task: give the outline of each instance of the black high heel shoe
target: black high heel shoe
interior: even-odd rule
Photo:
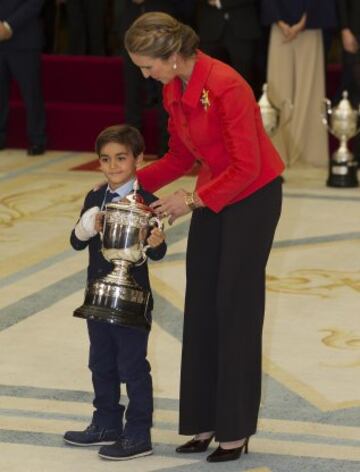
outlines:
[[[240,447],[231,449],[224,449],[219,446],[214,452],[207,457],[207,462],[222,462],[234,460],[239,459],[243,449],[245,454],[248,454],[248,448],[249,438],[246,438],[244,442]]]
[[[196,453],[205,452],[207,449],[210,443],[214,437],[214,435],[213,435],[206,439],[196,439],[194,438],[182,445],[176,448],[176,452],[181,453]]]

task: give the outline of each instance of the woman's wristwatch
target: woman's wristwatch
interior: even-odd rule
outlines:
[[[196,197],[195,192],[193,192],[185,194],[184,199],[185,203],[191,211],[192,211],[201,206],[196,200],[197,200]]]

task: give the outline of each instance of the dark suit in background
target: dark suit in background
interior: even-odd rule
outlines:
[[[349,93],[349,97],[355,107],[358,108],[360,101],[360,16],[360,0],[337,0],[340,28],[342,32],[347,29],[351,31],[358,43],[358,50],[353,52],[343,50],[343,71],[342,75],[341,92],[346,89]],[[353,139],[353,149],[357,160],[360,166],[360,137],[358,136]]]
[[[356,107],[360,101],[360,50],[352,52],[346,51],[344,47],[343,54],[343,74],[341,87],[341,91],[345,89],[349,91],[350,97]],[[342,33],[345,30],[350,30],[358,44],[358,49],[360,45],[360,0],[337,0],[340,29]]]
[[[75,55],[98,55],[100,56],[105,54],[105,22],[106,0],[67,0],[66,5],[68,20],[69,44],[69,53]]]
[[[357,0],[337,0],[338,5],[340,25],[341,29],[345,28],[349,28],[356,36],[360,35],[360,2]]]
[[[55,45],[55,37],[57,32],[55,31],[56,25],[56,21],[57,5],[54,0],[44,0],[44,2],[41,13],[42,26],[44,39],[43,44],[43,53],[48,54],[54,53]]]
[[[144,105],[144,94],[147,98],[145,103],[149,106],[156,105],[159,112],[159,138],[158,155],[162,156],[167,150],[168,137],[167,132],[167,115],[162,105],[162,99],[161,95],[162,85],[152,79],[144,79],[143,75],[138,67],[134,65],[125,50],[124,55],[125,110],[125,122],[142,130],[142,116]],[[122,0],[123,4],[122,31],[124,36],[126,31],[135,20],[144,13],[154,11],[161,11],[176,17],[176,0],[144,0],[142,4],[137,4],[130,0]]]
[[[0,0],[0,20],[8,23],[12,30],[12,38],[0,42],[0,147],[5,145],[6,128],[9,106],[10,83],[12,78],[16,80],[20,88],[23,99],[25,103],[27,118],[27,133],[30,145],[44,148],[46,143],[45,128],[45,113],[41,87],[41,59],[42,35],[39,17],[43,0]]]
[[[261,32],[257,0],[221,0],[221,8],[209,5],[208,0],[201,0],[199,4],[198,25],[198,31],[201,43],[200,49],[213,57],[223,60],[229,64],[243,76],[247,81],[252,82],[257,40],[261,37]]]

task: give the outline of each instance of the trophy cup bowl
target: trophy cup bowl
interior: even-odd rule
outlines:
[[[341,141],[338,149],[331,155],[329,166],[329,176],[327,180],[327,186],[334,187],[341,187],[345,188],[358,186],[357,171],[357,164],[352,153],[349,149],[347,144],[350,139],[359,133],[358,123],[360,114],[360,110],[353,109],[348,98],[348,92],[344,91],[342,95],[342,99],[336,107],[332,107],[331,101],[324,98],[324,109],[322,115],[322,119],[323,123],[331,134]]]
[[[150,292],[137,284],[130,272],[132,266],[139,265],[145,262],[147,246],[145,245],[150,229],[156,225],[162,228],[162,223],[154,214],[151,208],[137,201],[133,194],[129,200],[113,203],[108,203],[105,208],[102,237],[102,253],[105,259],[113,263],[114,267],[109,274],[101,278],[89,282],[85,291],[85,299],[83,305],[74,311],[74,317],[103,321],[124,326],[132,326],[144,328],[149,328],[150,322],[146,317]]]

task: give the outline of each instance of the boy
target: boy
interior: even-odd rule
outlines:
[[[146,358],[147,351],[148,331],[136,328],[130,328],[94,320],[87,320],[90,343],[90,352],[89,367],[91,371],[95,396],[93,403],[95,408],[91,424],[83,431],[67,431],[63,438],[69,444],[81,446],[103,445],[98,452],[101,457],[113,460],[123,460],[152,454],[150,431],[152,424],[153,399],[150,366]],[[88,281],[101,277],[112,271],[112,264],[106,261],[101,254],[101,240],[98,232],[101,227],[101,212],[108,202],[122,199],[132,191],[136,173],[136,168],[143,158],[144,144],[142,136],[137,129],[127,125],[108,127],[100,133],[96,141],[95,148],[100,160],[100,167],[108,182],[87,194],[80,218],[71,234],[70,242],[74,249],[79,250],[89,247]],[[158,228],[153,228],[147,240],[148,248],[147,255],[154,260],[158,260],[165,256],[166,248],[164,233]],[[150,290],[150,286],[147,263],[134,268],[132,274],[139,285]],[[120,383],[125,383],[129,400],[127,408],[120,404]],[[154,196],[140,189],[139,193],[147,205],[156,200]],[[147,317],[151,316],[153,301],[150,295]],[[123,426],[123,415],[127,421]]]

